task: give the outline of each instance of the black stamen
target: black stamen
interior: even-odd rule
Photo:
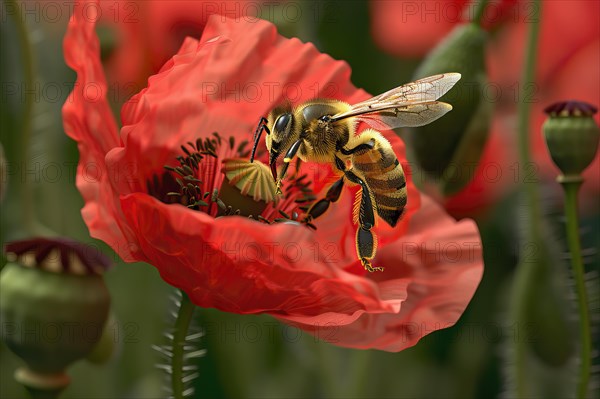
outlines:
[[[167,203],[179,203],[191,209],[198,210],[202,207],[206,207],[203,211],[210,214],[223,216],[234,215],[241,215],[243,211],[226,204],[219,196],[219,189],[215,188],[211,191],[203,191],[201,187],[203,182],[198,175],[208,173],[218,173],[218,164],[203,165],[202,162],[208,157],[218,159],[224,140],[218,133],[213,133],[211,137],[195,139],[195,142],[189,141],[181,147],[182,154],[175,157],[179,164],[178,166],[164,165],[166,171],[162,181],[155,175],[152,184],[148,183],[149,193]],[[280,217],[269,216],[269,220],[261,215],[247,217],[254,220],[269,224],[276,222],[301,221],[310,228],[317,229],[304,215],[312,204],[317,198],[314,194],[311,187],[312,183],[306,174],[299,175],[298,170],[294,175],[287,178],[283,187],[285,196],[292,196],[291,212],[275,208]],[[236,155],[244,157],[249,140],[243,140],[237,146]],[[225,141],[229,147],[226,151],[232,151],[236,146],[236,140],[232,136]],[[160,190],[171,181],[171,190]],[[215,180],[209,179],[208,184]],[[216,210],[212,204],[216,204]],[[179,187],[179,192],[175,191]]]
[[[278,210],[278,211],[283,217],[287,219],[291,219],[289,215],[285,212],[282,210]]]
[[[237,150],[238,153],[243,153],[245,148],[248,144],[249,142],[246,140],[245,140],[241,142],[238,147]]]

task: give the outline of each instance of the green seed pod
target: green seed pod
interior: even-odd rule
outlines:
[[[26,362],[27,368],[16,373],[16,378],[25,385],[39,389],[54,388],[57,380],[64,381],[66,368],[75,361],[85,357],[95,347],[101,336],[108,314],[110,302],[109,293],[101,274],[110,264],[98,251],[79,243],[62,239],[37,238],[7,244],[5,253],[8,260],[0,275],[0,319],[2,338],[8,347]]]
[[[491,102],[484,100],[483,93],[487,82],[485,66],[484,52],[487,34],[480,26],[470,23],[458,27],[428,55],[415,73],[415,79],[440,73],[457,72],[462,75],[461,80],[440,100],[450,103],[454,109],[442,118],[422,127],[408,129],[406,137],[411,161],[426,177],[435,181],[441,193],[446,196],[455,194],[470,182],[488,136],[492,110]]]
[[[544,110],[549,116],[544,123],[542,128],[548,149],[553,160],[563,174],[559,179],[570,178],[576,178],[588,167],[595,157],[600,137],[600,130],[593,116],[598,109],[587,103],[575,101],[554,103]]]

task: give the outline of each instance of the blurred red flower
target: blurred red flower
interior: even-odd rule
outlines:
[[[533,101],[530,128],[533,165],[519,165],[516,147],[516,108],[519,101],[520,79],[527,33],[531,23],[532,3],[503,0],[488,5],[484,26],[493,26],[494,30],[487,50],[487,63],[490,83],[485,97],[494,103],[495,111],[491,134],[471,184],[460,193],[446,200],[445,207],[455,215],[470,215],[483,210],[511,191],[519,182],[531,181],[537,177],[552,181],[559,172],[552,162],[543,141],[541,126],[545,118],[544,108],[557,101],[575,99],[597,105],[600,96],[600,23],[597,16],[600,12],[600,3],[595,1],[559,1],[543,2],[542,7],[539,46],[534,90],[527,101]],[[394,2],[372,1],[371,5],[374,37],[382,49],[401,57],[423,56],[435,46],[453,26],[472,17],[473,4],[462,1],[409,3],[418,8],[407,10]],[[600,153],[584,174],[586,182],[582,187],[582,196],[587,205],[597,209],[597,199],[600,192]],[[426,22],[436,18],[441,21],[440,26]],[[461,9],[460,17],[456,17],[455,9]]]
[[[447,34],[458,24],[470,21],[476,11],[477,2],[465,0],[453,0],[449,1],[429,1],[419,2],[397,1],[371,1],[372,33],[377,44],[385,51],[404,57],[423,57]],[[486,28],[493,28],[512,16],[512,9],[518,0],[498,0],[489,3],[482,17],[482,25]]]
[[[259,117],[286,99],[294,104],[320,95],[356,103],[370,96],[350,83],[350,67],[317,51],[313,45],[281,37],[269,22],[210,18],[199,41],[188,37],[177,53],[148,82],[148,87],[132,98],[122,109],[122,128],[119,133],[105,97],[107,87],[99,57],[99,44],[93,28],[97,18],[82,15],[80,5],[75,8],[64,43],[66,63],[77,72],[77,83],[63,109],[64,129],[78,144],[80,156],[76,183],[85,201],[82,214],[92,236],[107,242],[126,262],[145,261],[155,266],[166,282],[185,291],[196,305],[237,313],[268,313],[340,346],[398,351],[415,344],[422,336],[455,323],[472,297],[482,275],[481,241],[475,224],[470,221],[455,222],[428,198],[421,196],[408,178],[409,204],[405,218],[393,229],[381,222],[377,229],[380,248],[373,264],[386,267],[383,273],[366,273],[356,258],[352,220],[353,195],[346,192],[324,216],[315,221],[316,232],[296,223],[264,223],[241,216],[218,217],[209,195],[201,212],[168,202],[166,195],[174,180],[163,167],[182,154],[181,145],[198,139],[211,141],[216,156],[196,168],[201,193],[220,189],[225,176],[219,171],[221,159],[236,155],[238,143],[251,137]],[[327,166],[303,164],[300,172],[310,174],[309,189],[323,196],[326,184],[331,181]],[[278,209],[290,213],[297,210],[292,189],[287,199],[261,213],[270,221]],[[404,145],[392,132],[383,132],[406,167]],[[221,146],[213,131],[223,138]],[[236,144],[229,146],[230,135]]]
[[[96,27],[102,43],[110,47],[103,61],[110,88],[115,91],[114,95],[118,103],[124,101],[140,89],[145,87],[147,78],[157,73],[167,60],[175,54],[187,36],[200,37],[210,15],[221,15],[222,17],[245,18],[251,21],[256,21],[254,14],[260,10],[258,4],[242,0],[224,2],[179,0],[166,1],[162,0],[137,1],[125,0],[102,0],[99,2],[101,13]]]

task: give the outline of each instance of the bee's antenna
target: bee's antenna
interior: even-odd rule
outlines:
[[[250,158],[250,163],[252,163],[254,159],[256,150],[260,140],[263,130],[265,130],[270,135],[270,131],[267,125],[268,120],[266,118],[262,117],[261,117],[258,123],[258,125],[253,138],[254,142]]]

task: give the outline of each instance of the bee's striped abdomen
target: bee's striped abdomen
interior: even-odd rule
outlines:
[[[403,213],[407,200],[406,181],[402,167],[388,141],[383,138],[378,132],[369,129],[356,138],[363,143],[373,140],[375,144],[372,149],[358,152],[352,155],[352,163],[354,170],[364,177],[365,181],[373,193],[378,215],[390,225],[394,227]]]

